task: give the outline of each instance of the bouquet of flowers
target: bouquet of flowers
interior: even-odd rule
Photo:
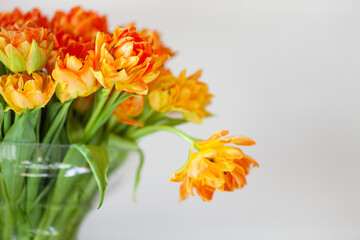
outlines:
[[[75,7],[68,13],[57,11],[50,20],[37,9],[24,13],[17,9],[11,12],[0,12],[0,196],[0,238],[5,240],[16,239],[28,240],[59,239],[75,239],[77,229],[98,190],[100,194],[99,208],[103,202],[108,176],[123,163],[129,151],[139,152],[140,161],[135,180],[135,191],[139,181],[144,156],[137,143],[140,138],[158,131],[168,131],[182,138],[190,144],[188,159],[184,166],[170,177],[170,181],[180,182],[180,201],[193,194],[194,187],[203,201],[210,201],[216,189],[222,192],[242,188],[246,183],[246,176],[252,166],[259,165],[239,148],[233,145],[248,146],[256,143],[246,136],[225,137],[229,131],[217,131],[207,140],[195,139],[175,127],[186,122],[201,123],[204,118],[211,115],[206,109],[213,96],[208,91],[207,85],[200,81],[201,70],[189,76],[184,69],[177,77],[166,67],[166,62],[176,53],[163,44],[158,32],[146,29],[138,30],[134,24],[117,27],[109,32],[106,18],[92,11],[86,11],[80,7]]]

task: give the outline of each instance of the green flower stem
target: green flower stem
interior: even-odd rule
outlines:
[[[104,107],[109,96],[107,95],[105,96],[100,96],[100,99],[96,106],[95,110],[91,116],[87,124],[86,125],[84,132],[85,136],[85,142],[89,140],[92,136],[94,134],[94,130],[93,129]]]
[[[166,116],[167,112],[155,112],[155,113],[150,116],[152,117],[149,117],[146,121],[146,122],[148,125],[152,125],[167,118]]]
[[[20,119],[21,115],[22,114],[19,114],[15,113],[15,118],[14,123],[18,120]]]
[[[67,117],[68,110],[72,102],[72,100],[71,100],[64,102],[58,114],[52,123],[43,140],[42,143],[49,144],[54,143],[57,138],[58,137],[63,126]]]
[[[69,170],[64,168],[59,171],[56,180],[56,182],[53,188],[47,203],[50,207],[46,208],[38,225],[39,233],[33,240],[48,240],[48,238],[41,233],[48,232],[53,223],[62,212],[61,207],[67,204],[68,202],[67,198],[70,194],[74,187],[81,178],[79,175],[70,177],[66,177],[66,171]],[[67,153],[63,160],[63,164],[70,164],[73,166],[83,166],[83,159],[79,152],[76,149],[70,148]]]
[[[6,134],[9,129],[11,125],[11,111],[9,110],[5,112],[4,119],[4,135],[6,135]]]
[[[0,179],[0,183],[2,186],[2,191],[1,193],[4,197],[4,207],[5,213],[4,211],[2,215],[4,218],[4,226],[2,226],[2,234],[1,239],[11,239],[13,234],[15,222],[13,209],[10,202],[8,194],[6,188],[2,173],[1,172]]]
[[[149,107],[149,108],[146,114],[142,115],[138,120],[140,122],[144,123],[152,116],[153,116],[154,113],[156,113],[155,109]]]
[[[147,111],[138,118],[137,121],[144,124],[145,126],[146,121],[150,118],[155,114],[157,113],[154,109],[149,106]],[[125,134],[131,135],[131,134],[139,128],[139,126],[129,126],[127,129]]]
[[[128,125],[122,123],[118,123],[120,124],[116,125],[114,129],[113,128],[113,132],[118,133],[119,133],[125,129],[126,129],[126,128]]]
[[[164,125],[153,125],[141,128],[140,127],[137,131],[130,133],[129,132],[126,136],[129,138],[134,140],[135,141],[145,136],[153,133],[159,131],[165,131],[170,132],[182,138],[190,144],[193,145],[198,140],[173,127]]]
[[[108,104],[108,106],[112,105],[117,99],[123,95],[123,92],[118,91],[114,91],[110,96],[109,100],[107,104]]]
[[[113,129],[119,125],[121,126],[122,124],[119,123],[114,115],[113,116],[112,115],[107,123],[106,130],[106,132],[112,132]]]
[[[115,108],[122,102],[128,98],[137,95],[127,94],[126,94],[122,92],[114,91],[110,96],[109,100],[106,102],[105,106],[103,106],[101,111],[96,110],[95,112],[89,121],[85,128],[84,135],[84,143],[89,143],[90,140],[97,131],[106,124],[106,123],[112,115]],[[100,104],[97,104],[99,105],[95,108],[98,108]]]

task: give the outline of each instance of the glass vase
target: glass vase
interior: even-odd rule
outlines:
[[[75,147],[71,145],[0,143],[0,239],[5,240],[76,240],[77,232],[82,221],[90,209],[94,207],[93,202],[99,189],[91,168],[83,154]],[[125,162],[129,152],[118,148],[97,146],[92,148],[105,154],[109,162],[108,175]]]

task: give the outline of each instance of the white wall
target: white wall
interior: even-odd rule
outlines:
[[[179,1],[160,0],[114,1],[109,0],[91,1],[6,1],[2,0],[1,10],[10,10],[17,5],[26,10],[36,5],[49,14],[58,8],[67,10],[72,6],[79,4],[107,15],[112,26],[136,21],[138,26],[158,29],[162,33],[166,43],[180,53],[169,64],[176,74],[185,66],[191,73],[202,67],[204,71],[202,79],[208,83],[211,90],[216,96],[210,109],[215,115],[200,126],[189,124],[181,128],[195,136],[206,138],[214,131],[221,129],[229,129],[233,135],[240,134],[248,135],[257,141],[257,145],[244,150],[260,162],[260,168],[251,171],[246,188],[233,193],[217,193],[211,203],[204,203],[198,198],[191,198],[182,203],[178,203],[178,184],[168,182],[169,176],[186,161],[188,147],[185,142],[169,134],[161,133],[144,139],[141,144],[146,154],[146,161],[138,194],[138,204],[133,204],[131,197],[131,191],[136,162],[135,156],[126,170],[125,184],[112,182],[102,209],[93,211],[81,229],[80,240],[118,239],[179,240],[208,239],[265,239],[283,240],[294,239],[360,239],[360,83],[360,1],[342,0],[295,0]]]

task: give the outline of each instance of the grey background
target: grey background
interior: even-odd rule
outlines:
[[[97,1],[38,1],[2,0],[1,11],[20,6],[25,11],[36,5],[50,15],[58,8],[66,10],[75,5],[81,4],[87,9],[93,9],[108,16],[111,27],[135,21],[139,27],[155,28],[161,32],[166,43],[180,53],[168,63],[174,73],[178,74],[185,66],[190,74],[200,68],[204,70],[202,80],[207,82],[216,97],[209,109],[215,116],[206,120],[204,125],[187,124],[181,128],[194,136],[206,138],[216,130],[229,129],[232,135],[241,134],[254,138],[258,145],[243,149],[260,163],[260,168],[252,171],[248,178],[248,184],[244,189],[231,193],[216,193],[212,203],[204,203],[198,198],[191,198],[182,203],[178,203],[178,183],[168,183],[169,176],[183,164],[187,157],[188,145],[180,139],[166,133],[160,133],[141,140],[141,146],[145,149],[146,159],[136,205],[130,197],[137,160],[135,155],[117,177],[112,180],[103,207],[92,212],[80,230],[80,240],[117,239],[183,240],[204,239],[210,240],[221,239],[325,239],[360,239],[360,196],[359,192],[360,176],[360,137],[359,81],[360,77],[360,1],[340,0],[295,0],[179,1],[154,0],[120,1],[103,0]]]

